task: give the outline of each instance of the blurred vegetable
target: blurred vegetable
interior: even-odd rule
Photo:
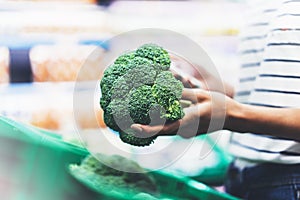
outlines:
[[[145,172],[146,171],[136,163],[123,157],[116,155],[110,156],[102,154],[96,154],[99,160],[95,157],[91,155],[87,156],[79,166],[74,164],[70,166],[70,170],[72,175],[74,175],[77,179],[81,180],[89,186],[101,193],[118,193],[123,194],[125,193],[132,197],[140,193],[145,193],[156,194],[157,192],[156,186],[151,176]]]

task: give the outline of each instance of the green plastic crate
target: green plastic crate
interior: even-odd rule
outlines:
[[[88,152],[82,148],[63,141],[59,136],[47,131],[43,131],[11,120],[0,116],[0,189],[1,199],[8,200],[66,200],[75,200],[79,199],[92,200],[117,200],[128,199],[126,193],[117,195],[112,193],[108,194],[102,194],[81,180],[76,179],[69,171],[69,164],[80,164],[83,158],[87,156]],[[162,194],[160,198],[171,199],[195,199],[208,200],[235,199],[234,197],[214,190],[203,184],[185,177],[177,176],[160,171],[155,171],[150,173],[152,174],[158,186],[159,191]],[[136,199],[146,199],[143,197]]]
[[[238,199],[234,197],[225,193],[222,193],[202,183],[196,181],[189,178],[180,176],[176,176],[171,174],[159,171],[155,171],[157,172],[151,172],[154,177],[157,184],[160,192],[167,196],[174,197],[174,199],[205,200],[236,200]]]
[[[134,198],[135,200],[152,199],[172,199],[177,200],[181,199],[192,200],[237,200],[237,198],[227,194],[219,192],[204,184],[191,179],[186,177],[178,176],[164,172],[160,171],[149,172],[154,179],[158,189],[159,194],[152,198],[142,195],[140,198],[138,196]],[[108,193],[104,193],[100,190],[99,190],[94,186],[93,182],[88,180],[85,176],[82,177],[70,168],[70,173],[73,174],[74,178],[84,186],[88,188],[95,193],[98,194],[97,199],[102,200],[128,200],[132,199],[132,194],[128,193],[117,188],[116,189],[117,192]]]
[[[191,176],[189,177],[193,179],[204,183],[206,184],[219,186],[217,185],[223,185],[226,177],[228,167],[234,158],[225,150],[221,148],[217,145],[214,142],[209,136],[205,135],[202,136],[199,136],[199,139],[206,141],[209,145],[213,147],[212,151],[216,154],[216,158],[217,162],[214,166],[207,168],[202,169],[200,174],[196,176]]]
[[[93,195],[74,180],[68,173],[67,167],[70,163],[79,162],[89,153],[86,150],[64,142],[57,136],[41,133],[35,129],[29,127],[0,116],[0,156],[1,160],[0,165],[0,189],[1,199],[8,200],[42,200],[78,199],[82,199],[83,196]]]

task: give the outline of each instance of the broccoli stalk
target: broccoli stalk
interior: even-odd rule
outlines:
[[[145,44],[135,51],[119,56],[111,66],[105,70],[103,77],[100,84],[102,95],[99,103],[104,111],[104,121],[108,127],[120,133],[120,137],[123,142],[138,146],[145,146],[151,144],[157,136],[150,136],[146,138],[142,138],[136,137],[134,132],[129,126],[134,123],[147,124],[153,124],[162,123],[162,121],[172,121],[180,119],[184,116],[183,110],[179,102],[182,92],[183,86],[181,82],[177,80],[169,70],[171,61],[167,51],[160,47],[154,44]]]

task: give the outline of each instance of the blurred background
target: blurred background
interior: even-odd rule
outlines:
[[[207,53],[215,64],[221,77],[232,85],[236,85],[237,81],[232,75],[238,73],[237,46],[239,33],[243,23],[243,14],[246,9],[244,1],[232,0],[172,0],[162,1],[90,0],[63,0],[57,1],[47,0],[0,0],[0,115],[31,126],[56,134],[64,140],[78,143],[73,113],[73,100],[74,82],[77,78],[77,74],[83,64],[87,62],[91,66],[96,66],[103,58],[102,52],[109,51],[110,47],[108,40],[118,34],[137,29],[146,28],[159,28],[166,29],[180,33],[188,37],[200,45]],[[95,101],[95,112],[93,116],[85,115],[79,121],[79,127],[87,132],[87,137],[92,140],[83,141],[91,148],[102,151],[106,144],[101,144],[92,138],[101,136],[99,129],[106,129],[99,104]],[[212,168],[224,161],[219,158],[224,154],[214,154],[204,160],[195,160],[187,166],[183,164],[195,158],[191,157],[185,158],[169,169],[191,176],[199,176],[207,168]],[[101,75],[87,71],[78,81],[99,80]],[[217,141],[219,147],[225,149],[229,136],[226,132]],[[156,167],[156,162],[147,163],[137,157],[135,159],[149,168]],[[99,53],[91,59],[86,59],[96,48],[100,49]],[[159,149],[167,141],[163,140],[150,147]],[[0,189],[4,191],[7,187],[0,179]],[[165,154],[157,158],[157,162],[169,156]],[[125,145],[126,150],[135,151],[134,148]],[[217,173],[213,174],[214,179],[219,176],[220,168]],[[226,166],[221,164],[222,176]],[[193,147],[191,155],[197,150],[197,146]],[[141,152],[147,152],[151,148],[147,147]],[[224,158],[227,163],[230,159]]]
[[[50,1],[36,0],[32,1],[0,0],[0,114],[18,119],[40,127],[55,130],[67,130],[72,128],[70,117],[63,116],[72,114],[72,82],[76,80],[78,71],[87,58],[96,47],[100,47],[104,51],[109,51],[109,45],[106,41],[117,34],[132,30],[143,28],[162,28],[177,32],[186,36],[198,43],[208,54],[218,69],[221,77],[235,86],[237,80],[230,75],[237,72],[238,62],[236,58],[238,34],[243,23],[243,13],[246,5],[238,1],[219,0],[185,1],[142,1],[78,0]],[[86,72],[86,76],[80,78],[84,80],[92,80],[101,78],[92,72]],[[89,64],[97,66],[97,62],[102,59],[100,54]],[[84,126],[97,126],[94,121],[89,124],[88,120],[83,120]],[[55,102],[51,100],[53,95],[59,98]],[[22,99],[22,103],[18,100]]]

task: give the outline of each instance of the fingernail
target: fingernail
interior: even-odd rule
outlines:
[[[142,132],[143,130],[141,126],[139,125],[131,125],[131,128],[138,132]]]

